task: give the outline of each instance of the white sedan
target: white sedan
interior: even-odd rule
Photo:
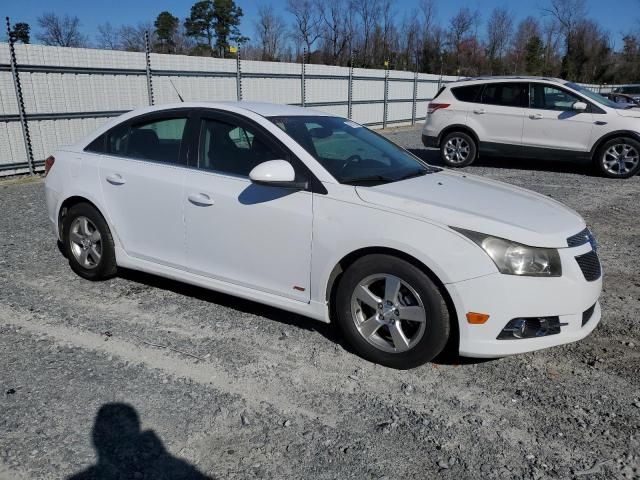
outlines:
[[[217,103],[199,102],[138,109],[111,121],[79,144],[62,149],[46,161],[46,196],[49,219],[73,270],[85,279],[98,280],[115,275],[118,267],[140,270],[267,304],[325,322],[336,321],[355,351],[372,361],[395,368],[411,368],[433,359],[448,344],[467,357],[496,357],[530,351],[583,339],[600,321],[601,268],[593,238],[581,216],[554,200],[516,187],[427,165],[403,149],[357,123],[322,112],[290,106],[253,103]]]

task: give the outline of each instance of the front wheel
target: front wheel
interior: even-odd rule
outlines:
[[[477,147],[475,141],[467,134],[463,132],[453,132],[446,135],[442,141],[440,151],[442,160],[444,164],[450,167],[458,168],[465,167],[473,163],[477,155]]]
[[[359,355],[366,359],[392,368],[407,369],[421,365],[431,360],[442,351],[448,339],[450,328],[448,312],[444,299],[431,279],[419,269],[407,262],[392,256],[375,254],[359,259],[347,269],[340,281],[336,297],[337,320],[345,337]]]
[[[608,141],[601,147],[596,155],[595,161],[597,169],[605,176],[611,178],[619,178],[623,179],[631,177],[640,171],[640,142],[630,138],[620,137]]]

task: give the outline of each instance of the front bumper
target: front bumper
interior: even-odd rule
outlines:
[[[460,338],[459,353],[463,356],[483,358],[494,358],[528,352],[577,341],[589,335],[601,320],[601,310],[598,301],[602,287],[602,277],[590,282],[586,281],[574,257],[590,250],[590,245],[574,248],[560,249],[560,253],[563,266],[563,277],[553,278],[519,277],[497,273],[456,283],[446,285],[454,303],[458,316]],[[498,340],[497,337],[511,319],[526,317],[547,317],[558,316],[561,324],[560,333],[536,338]],[[489,320],[483,324],[469,324],[466,319],[466,312],[476,312],[490,314]],[[583,325],[583,313],[596,304],[588,322]]]

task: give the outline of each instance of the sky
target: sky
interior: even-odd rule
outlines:
[[[37,29],[37,16],[46,11],[54,11],[62,16],[66,13],[80,17],[83,32],[93,41],[99,25],[107,21],[114,25],[129,24],[153,20],[160,11],[167,10],[182,19],[188,15],[191,7],[195,0],[110,0],[105,1],[69,0],[51,0],[47,1],[25,0],[14,1],[2,0],[0,4],[0,13],[3,18],[9,15],[12,23],[23,21],[30,24],[34,33]],[[599,22],[609,33],[616,49],[621,47],[624,33],[640,28],[640,0],[587,0],[588,13],[589,17]],[[486,20],[491,10],[497,6],[505,7],[513,13],[517,21],[529,15],[541,17],[540,8],[548,4],[548,0],[438,0],[437,5],[437,20],[443,26],[447,24],[449,18],[463,5],[480,12],[482,19]],[[245,13],[241,26],[242,33],[250,37],[254,37],[254,23],[259,5],[270,2],[277,11],[285,12],[286,0],[235,0]],[[417,6],[418,1],[396,0],[395,7],[399,20]],[[3,33],[0,38],[5,38],[3,22]]]

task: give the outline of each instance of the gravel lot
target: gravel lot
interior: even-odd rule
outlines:
[[[640,478],[640,275],[640,227],[638,223],[640,176],[623,182],[598,178],[581,165],[486,159],[466,171],[523,186],[558,199],[582,213],[600,241],[605,277],[602,325],[583,342],[526,355],[484,362],[448,358],[405,373],[370,364],[346,350],[334,328],[282,311],[159,278],[127,271],[107,282],[91,283],[74,275],[55,245],[46,221],[42,183],[0,182],[0,478],[138,478],[353,478],[362,479],[431,478],[456,479],[528,478]],[[390,138],[431,161],[436,155],[421,148],[418,129],[388,130]]]

